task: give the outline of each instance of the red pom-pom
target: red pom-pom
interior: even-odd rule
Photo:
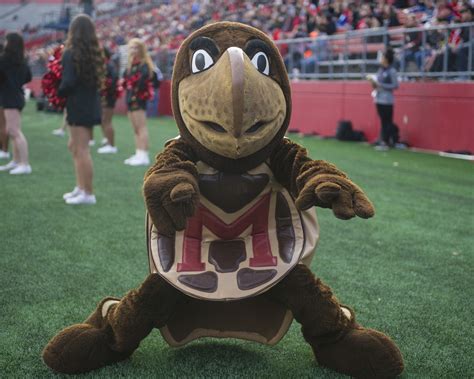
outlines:
[[[105,82],[104,80],[104,85],[101,91],[101,95],[103,98],[110,97],[116,99],[120,98],[124,90],[123,85],[123,80],[117,80],[115,84],[115,88],[113,85],[113,81],[111,77],[106,77]]]
[[[146,87],[144,90],[137,92],[137,97],[142,100],[149,100],[153,99],[154,95],[154,89],[151,80],[148,79],[146,82]]]
[[[61,59],[64,46],[60,45],[54,50],[53,54],[50,58],[47,66],[49,71],[43,76],[42,81],[42,89],[50,104],[56,108],[61,110],[64,109],[66,102],[66,98],[58,96],[57,92],[62,78],[62,70]]]
[[[130,76],[127,76],[124,81],[124,87],[129,91],[134,91],[136,97],[141,100],[148,100],[153,99],[154,95],[154,89],[151,81],[148,77],[145,81],[145,87],[141,89],[138,88],[138,83],[141,78],[141,74],[142,73],[138,72]]]

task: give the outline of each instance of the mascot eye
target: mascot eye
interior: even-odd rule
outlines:
[[[192,59],[192,73],[197,73],[203,71],[207,69],[214,64],[214,62],[212,58],[209,54],[208,52],[203,49],[200,49],[195,52],[194,53]]]
[[[263,52],[257,52],[253,57],[251,61],[257,70],[265,75],[269,75],[269,69],[270,69],[269,65],[269,61],[267,55]]]

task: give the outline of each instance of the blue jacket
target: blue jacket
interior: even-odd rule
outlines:
[[[378,71],[376,75],[376,79],[377,87],[375,90],[375,94],[374,101],[377,104],[392,105],[394,102],[394,98],[393,91],[399,87],[397,75],[397,71],[391,66],[387,68],[381,67]]]

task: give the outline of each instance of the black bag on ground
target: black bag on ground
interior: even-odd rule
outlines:
[[[366,141],[365,134],[361,131],[354,130],[351,121],[347,120],[340,120],[338,124],[336,132],[336,139],[343,141]]]

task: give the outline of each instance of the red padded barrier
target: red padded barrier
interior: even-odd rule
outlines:
[[[457,151],[466,150],[474,152],[474,83],[447,83],[403,83],[395,93],[394,121],[400,128],[401,139],[408,142],[412,147],[443,151],[450,150]],[[318,134],[324,136],[334,136],[338,120],[345,119],[351,120],[355,129],[362,130],[371,142],[378,137],[380,126],[371,95],[371,87],[366,81],[307,81],[307,82],[292,82],[293,111],[289,130],[297,130],[306,134]]]
[[[162,81],[162,82],[159,89],[160,93],[159,95],[158,114],[161,115],[165,115],[172,116],[171,99],[171,81],[167,80],[168,81]]]

